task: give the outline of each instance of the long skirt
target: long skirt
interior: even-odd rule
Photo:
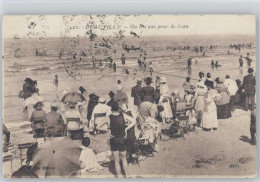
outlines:
[[[226,119],[230,117],[231,117],[231,112],[230,103],[226,103],[228,104],[221,105],[217,105],[217,118],[220,119]]]

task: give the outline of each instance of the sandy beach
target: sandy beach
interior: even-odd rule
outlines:
[[[21,39],[7,41],[4,48],[4,63],[3,72],[4,78],[3,82],[4,86],[3,95],[3,121],[11,132],[11,142],[15,147],[7,153],[13,155],[13,171],[15,171],[21,166],[20,161],[20,155],[17,145],[21,143],[32,142],[36,140],[32,137],[30,123],[22,108],[23,100],[18,97],[18,93],[22,89],[23,81],[26,77],[30,77],[34,80],[38,80],[38,86],[41,96],[44,100],[44,111],[50,112],[50,104],[55,101],[60,102],[63,90],[72,91],[78,91],[79,86],[84,86],[87,91],[86,97],[87,99],[83,106],[83,123],[87,124],[86,117],[87,111],[88,95],[92,93],[103,96],[108,102],[109,98],[108,94],[111,90],[115,91],[116,82],[119,78],[130,100],[129,107],[133,107],[133,100],[130,96],[131,89],[135,84],[138,77],[144,78],[143,70],[138,70],[136,76],[133,75],[133,68],[138,67],[137,60],[138,52],[125,53],[127,62],[125,67],[121,67],[120,58],[121,52],[115,53],[114,58],[118,65],[118,69],[115,74],[112,69],[105,69],[102,73],[104,77],[100,77],[101,72],[101,68],[91,68],[89,61],[90,57],[86,57],[86,62],[82,66],[78,66],[78,71],[81,75],[78,80],[71,78],[64,69],[63,62],[66,62],[67,57],[60,61],[56,54],[58,48],[62,43],[58,43],[48,50],[54,52],[51,56],[35,58],[33,53],[32,48],[28,47],[21,50],[21,58],[15,58],[13,52],[16,48],[13,43],[18,40],[15,45],[27,43],[34,40],[26,40],[24,43]],[[162,137],[159,143],[160,148],[158,153],[154,153],[155,157],[150,157],[139,162],[141,166],[129,164],[129,171],[132,176],[141,178],[148,177],[161,177],[165,178],[170,177],[224,177],[254,177],[256,174],[257,155],[256,146],[250,145],[250,111],[245,111],[237,108],[232,114],[231,118],[221,121],[217,130],[211,131],[204,131],[198,128],[196,131],[185,134],[183,138],[178,138],[174,139],[162,133]],[[255,53],[255,47],[251,48],[244,48],[240,52],[230,49],[231,54],[227,54],[229,43],[239,42],[232,37],[224,42],[221,38],[212,38],[218,46],[216,49],[206,51],[206,56],[202,57],[202,53],[198,53],[199,59],[199,64],[193,64],[191,74],[188,74],[186,67],[186,62],[189,57],[197,55],[191,50],[187,50],[181,51],[183,56],[179,59],[179,52],[166,49],[177,41],[181,45],[191,41],[187,38],[179,39],[173,39],[159,38],[155,40],[145,39],[142,41],[149,45],[152,41],[157,41],[156,46],[150,46],[147,50],[147,59],[153,62],[155,70],[153,78],[157,75],[167,77],[168,82],[171,92],[176,89],[180,91],[181,98],[183,94],[182,84],[185,80],[185,76],[190,76],[192,84],[196,84],[199,71],[211,72],[213,78],[219,76],[224,77],[227,73],[234,79],[238,79],[242,80],[247,73],[246,61],[242,70],[238,69],[238,60],[240,55],[245,55],[249,52],[253,60],[252,67],[256,68]],[[91,139],[93,143],[89,146],[97,153],[109,150],[107,142],[106,136],[101,135]],[[82,174],[82,176],[91,177],[114,177],[114,170],[112,165],[97,173]],[[3,175],[10,178],[11,172],[10,162],[3,162],[4,170]],[[222,66],[217,69],[211,69],[210,62],[217,59]],[[207,38],[195,40],[194,44],[202,42],[206,45],[211,41]],[[59,84],[57,88],[53,83],[53,79],[55,74],[59,75]],[[18,72],[13,72],[15,61],[21,64]],[[130,69],[130,76],[125,75],[125,68]],[[168,129],[171,124],[164,124],[162,129]],[[249,40],[246,38],[241,41],[254,42],[251,36]],[[44,42],[40,42],[45,50],[47,46]],[[160,46],[165,49],[155,49]],[[86,45],[82,44],[79,48],[80,49]],[[61,108],[63,103],[58,103]]]

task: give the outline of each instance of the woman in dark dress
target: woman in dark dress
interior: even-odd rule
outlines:
[[[154,103],[155,99],[156,100],[155,96],[156,94],[154,88],[149,85],[152,83],[152,79],[151,77],[147,77],[145,81],[146,82],[146,86],[142,88],[142,102],[148,101],[152,103]]]
[[[136,123],[135,119],[127,115],[120,112],[119,111],[119,104],[115,101],[112,105],[112,114],[108,117],[110,117],[110,127],[111,133],[110,146],[114,160],[116,172],[116,176],[123,173],[121,173],[120,163],[120,159],[122,160],[123,168],[125,175],[128,175],[128,166],[126,154],[127,148],[127,141],[126,141],[128,130],[133,127]],[[126,125],[127,121],[129,123],[127,127]]]

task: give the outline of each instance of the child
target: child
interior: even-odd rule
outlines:
[[[192,108],[190,109],[186,112],[186,116],[189,116],[188,123],[187,123],[190,129],[195,130],[195,126],[197,121],[196,116],[196,111]]]
[[[82,145],[81,147],[82,149],[79,160],[80,162],[81,174],[87,171],[90,172],[100,172],[98,171],[103,170],[103,168],[97,161],[96,155],[95,154],[92,149],[89,148],[90,143],[90,139],[88,137],[84,137],[82,141]]]

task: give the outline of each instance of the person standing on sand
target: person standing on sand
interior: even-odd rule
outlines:
[[[219,93],[214,88],[214,82],[212,81],[208,81],[207,83],[206,81],[206,85],[208,89],[208,90],[204,97],[205,104],[204,109],[202,115],[201,123],[201,127],[204,129],[213,131],[213,129],[217,129],[218,127],[217,108],[215,102],[215,101],[221,97]]]
[[[126,58],[124,54],[122,54],[121,61],[123,66],[124,66],[126,62]]]
[[[94,56],[93,55],[91,60],[92,60],[93,67],[97,66],[96,65],[96,61]]]
[[[24,100],[30,97],[31,97],[35,90],[33,89],[35,89],[35,85],[33,80],[29,78],[27,78],[23,81],[25,82],[23,85],[23,96]]]
[[[114,99],[115,93],[112,91],[110,91],[108,95],[109,95],[110,99],[107,103],[107,105],[111,107],[114,102],[115,102]]]
[[[252,111],[254,106],[255,101],[256,87],[255,89],[256,83],[256,79],[254,75],[253,77],[253,72],[254,72],[253,68],[249,68],[248,71],[248,75],[245,76],[243,80],[242,87],[242,89],[245,89],[246,98],[245,101],[245,109],[247,112],[248,108]]]
[[[195,64],[198,64],[198,56],[195,56]]]
[[[235,110],[234,106],[235,100],[235,96],[238,89],[237,84],[235,80],[231,79],[229,75],[226,75],[226,79],[225,79],[224,83],[228,88],[228,90],[230,94],[230,105],[231,111],[234,111]]]
[[[154,96],[155,98],[155,92],[154,88],[150,86],[152,82],[152,78],[151,77],[147,77],[145,80],[146,84],[146,86],[142,88],[142,102],[148,101],[152,103],[154,103],[155,99]]]
[[[170,118],[172,118],[173,117],[170,103],[169,94],[169,88],[168,86],[166,77],[161,77],[160,83],[161,81],[160,93],[160,97],[159,104],[163,106],[164,107],[164,111],[162,111],[161,116],[162,114],[163,123],[168,123],[170,122]]]
[[[113,69],[115,73],[116,71],[116,63],[114,61],[113,65]]]
[[[212,60],[211,63],[211,68],[214,69],[214,60]]]
[[[221,96],[221,98],[217,100],[216,99],[217,111],[217,115],[218,119],[226,119],[230,117],[231,117],[230,99],[230,94],[228,90],[228,88],[224,83],[224,79],[220,78],[219,78],[217,83],[216,85],[216,89]]]
[[[240,55],[239,62],[239,68],[242,69],[243,67],[243,59],[242,55]]]
[[[204,97],[207,91],[206,86],[205,87],[204,81],[201,81],[197,83],[197,87],[195,93],[195,107],[194,107],[196,111],[197,115],[197,122],[200,127],[201,125],[202,116],[205,105]]]
[[[122,175],[120,164],[120,159],[121,159],[124,173],[125,171],[125,173],[126,178],[129,174],[128,171],[128,166],[126,153],[127,149],[127,140],[126,142],[127,131],[131,128],[136,124],[136,120],[128,115],[121,112],[119,112],[119,104],[115,101],[112,106],[112,113],[109,117],[110,121],[110,127],[109,127],[111,131],[110,146],[114,160],[115,167],[116,171],[116,177],[118,177],[121,173]],[[126,126],[127,121],[129,124]]]
[[[256,110],[255,110],[251,112],[250,127],[251,140],[251,144],[254,145],[256,145]]]
[[[118,103],[121,108],[124,103],[128,108],[128,97],[126,93],[124,92],[123,91],[123,86],[119,85],[117,87],[117,91],[114,97],[114,101]]]
[[[247,60],[247,63],[248,67],[252,67],[251,66],[252,59],[249,57],[249,53],[247,53],[247,57],[243,57]]]
[[[131,97],[134,97],[134,105],[137,111],[141,103],[142,91],[142,86],[141,88],[142,81],[143,80],[139,78],[138,77],[136,86],[133,87],[131,91]]]
[[[58,75],[55,75],[55,77],[53,81],[53,82],[57,88],[58,84]]]

